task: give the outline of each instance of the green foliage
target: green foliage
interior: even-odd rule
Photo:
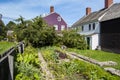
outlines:
[[[73,48],[82,49],[82,50],[87,48],[87,46],[85,42],[84,37],[77,33],[76,32],[76,31],[71,30],[69,31],[64,31],[63,34],[62,41],[63,39],[63,44],[70,48]]]
[[[58,49],[59,50],[65,52],[58,47],[45,47],[47,48],[43,48],[42,47],[41,52],[47,62],[50,69],[55,76],[55,79],[58,80],[119,80],[120,78],[120,77],[112,75],[109,73],[105,71],[101,68],[95,65],[88,63],[86,63],[86,62],[75,59],[68,58],[69,61],[66,62],[65,60],[57,60],[57,63],[56,61],[57,57],[56,59],[57,55],[56,57],[54,50]],[[54,56],[51,56],[52,55]]]
[[[6,29],[9,30],[14,30],[16,26],[16,23],[12,21],[8,21],[10,22],[6,25]]]
[[[4,24],[2,20],[0,20],[0,41],[4,39],[6,36],[6,29]]]
[[[15,80],[41,80],[42,79],[42,75],[41,71],[40,64],[37,53],[37,50],[29,46],[29,47],[26,48],[24,53],[23,54],[19,54],[17,55],[16,64],[15,63],[16,67],[17,71],[16,70],[17,73],[15,74],[17,74],[15,78]]]
[[[117,62],[117,65],[113,66],[110,66],[120,70],[120,54],[113,53],[107,52],[96,50],[81,50],[69,48],[68,51],[75,52],[82,55],[95,59],[99,61],[112,61]],[[107,55],[107,59],[106,57]]]
[[[38,16],[35,18],[31,20],[23,20],[25,19],[21,16],[19,16],[21,17],[16,20],[18,23],[19,24],[15,24],[15,23],[10,21],[7,25],[8,30],[9,29],[12,29],[13,27],[14,32],[14,36],[12,37],[16,38],[14,40],[22,41],[24,40],[26,44],[31,45],[34,47],[41,47],[45,46],[60,45],[58,46],[62,45],[66,45],[67,47],[74,48],[72,47],[76,48],[81,49],[86,49],[86,45],[84,39],[82,38],[84,37],[78,34],[74,31],[65,31],[60,35],[64,35],[62,36],[58,36],[54,28],[55,27],[49,26],[48,25],[40,16]]]
[[[44,46],[53,45],[54,41],[54,40],[56,37],[55,31],[53,27],[48,26],[43,20],[41,17],[37,17],[30,21],[26,21],[22,18],[24,17],[21,17],[17,20],[21,22],[18,24],[17,23],[17,27],[15,31],[15,34],[17,34],[17,37],[18,41],[26,40],[24,41],[28,44],[30,44],[35,47],[40,47]]]

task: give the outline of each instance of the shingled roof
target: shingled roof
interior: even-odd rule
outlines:
[[[99,21],[105,21],[113,19],[120,18],[120,3],[115,3],[117,4],[112,5],[106,13],[105,16]]]
[[[98,11],[90,13],[90,14],[83,17],[73,24],[72,27],[76,27],[84,24],[93,22],[97,21],[101,21],[99,22],[108,20],[118,18],[120,17],[120,3],[115,3],[117,4],[113,4],[111,7],[102,9]]]

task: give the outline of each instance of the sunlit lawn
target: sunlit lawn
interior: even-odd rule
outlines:
[[[4,53],[6,51],[11,48],[11,47],[15,45],[15,44],[11,42],[7,42],[3,41],[1,42],[0,43],[0,54]]]
[[[120,69],[120,54],[113,53],[101,51],[93,50],[84,50],[72,49],[68,49],[68,51],[75,52],[82,55],[95,59],[99,61],[113,61],[117,62],[118,65],[117,66],[113,66],[115,67],[113,68]]]

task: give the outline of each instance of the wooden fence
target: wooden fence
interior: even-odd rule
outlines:
[[[21,42],[16,46],[11,48],[5,52],[1,55],[0,56],[0,80],[14,80],[14,58],[17,53],[23,53],[24,49],[24,44],[25,43]]]

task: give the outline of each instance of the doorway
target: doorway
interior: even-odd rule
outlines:
[[[91,49],[91,37],[87,37],[86,39],[87,45],[87,49]]]

